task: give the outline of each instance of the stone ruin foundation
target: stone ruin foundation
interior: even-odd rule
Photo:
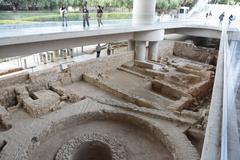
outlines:
[[[91,159],[100,160],[147,160],[154,160],[158,159],[170,160],[174,159],[183,160],[196,160],[200,158],[208,116],[214,79],[217,54],[217,50],[197,47],[191,44],[180,42],[170,43],[167,54],[162,54],[166,48],[159,50],[159,61],[134,61],[134,53],[130,51],[84,62],[71,64],[62,72],[58,67],[32,73],[22,71],[16,74],[0,78],[0,159],[7,160],[24,160],[29,159],[59,160],[78,159],[87,160]]]

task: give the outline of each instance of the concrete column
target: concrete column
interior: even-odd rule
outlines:
[[[78,55],[78,48],[77,47],[72,49],[73,55],[73,57]]]
[[[24,69],[27,69],[27,61],[28,60],[24,59]]]
[[[59,57],[60,50],[55,50],[54,52],[55,58],[56,56]]]
[[[55,60],[55,52],[49,52],[51,58],[51,62],[54,62]]]
[[[135,59],[139,61],[145,61],[146,55],[146,41],[136,41],[135,48]]]
[[[42,57],[43,59],[44,64],[47,64],[47,53],[43,53]]]
[[[84,51],[84,46],[81,46],[81,52],[83,55]]]
[[[149,46],[148,59],[153,61],[157,61],[158,59],[158,54],[159,42],[157,41],[153,42],[149,42]]]
[[[132,51],[135,50],[135,41],[133,40],[129,40],[128,43],[128,51]]]
[[[37,65],[40,65],[41,60],[39,52],[38,54],[36,54]]]
[[[152,24],[156,22],[156,16],[155,12],[156,4],[156,0],[134,0],[133,5],[133,24]]]
[[[67,49],[64,49],[63,55],[65,60],[66,58],[67,60],[68,50]]]
[[[70,49],[68,50],[70,53],[71,58],[74,58],[74,54],[73,49]]]

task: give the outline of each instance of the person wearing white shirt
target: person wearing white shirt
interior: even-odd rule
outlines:
[[[63,6],[59,9],[61,17],[62,17],[62,24],[63,28],[65,25],[67,27],[68,26],[67,21],[67,16],[66,18],[67,12],[67,11],[66,7],[62,5]]]

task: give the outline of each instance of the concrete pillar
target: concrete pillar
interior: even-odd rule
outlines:
[[[65,60],[66,59],[67,59],[68,54],[68,50],[66,49],[64,49],[63,55]]]
[[[68,50],[70,53],[71,58],[74,58],[74,54],[73,49],[70,49]]]
[[[78,48],[77,47],[72,49],[73,55],[73,57],[78,55]]]
[[[156,17],[155,11],[156,5],[156,0],[134,0],[133,5],[133,24],[151,24],[155,23],[157,18]]]
[[[135,48],[135,59],[139,61],[145,61],[146,55],[146,41],[136,41]]]
[[[36,54],[37,65],[40,65],[41,60],[39,52],[38,54]]]
[[[84,51],[84,46],[81,46],[81,52],[83,55]]]
[[[135,50],[135,41],[133,40],[129,40],[128,43],[128,51],[132,51]]]
[[[158,56],[159,42],[157,41],[153,41],[155,42],[149,42],[149,46],[148,59],[153,61],[157,61],[158,60]]]
[[[51,59],[50,57],[51,61],[51,62],[55,62],[55,52],[49,52]]]
[[[24,69],[27,69],[27,61],[28,60],[24,59]]]
[[[44,64],[47,64],[47,53],[43,53],[42,57],[43,59]]]
[[[54,53],[55,57],[59,57],[60,50],[55,50]]]

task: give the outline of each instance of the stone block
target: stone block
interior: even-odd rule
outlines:
[[[58,109],[59,108],[60,100],[60,96],[56,93],[49,90],[39,90],[41,91],[34,92],[32,96],[31,94],[31,97],[29,97],[23,100],[24,106],[25,109],[26,107],[27,112],[31,114],[31,116],[35,118],[43,115],[47,113]]]

